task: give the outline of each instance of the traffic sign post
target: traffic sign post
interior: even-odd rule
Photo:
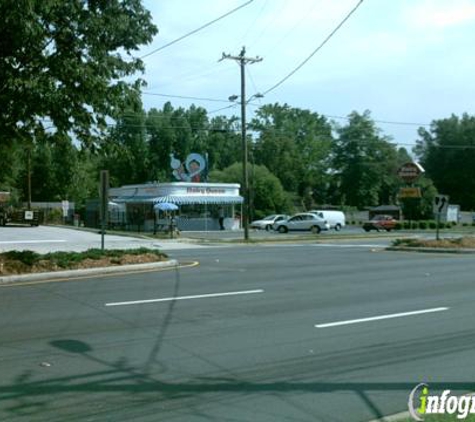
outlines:
[[[449,203],[449,196],[445,195],[436,195],[434,199],[433,206],[433,211],[436,215],[436,240],[440,240],[439,233],[439,229],[441,217],[441,215],[443,212],[447,213],[447,211]]]
[[[100,173],[100,204],[101,226],[101,250],[104,251],[105,245],[105,231],[107,222],[108,212],[108,200],[109,178],[109,172],[106,170],[102,170]]]

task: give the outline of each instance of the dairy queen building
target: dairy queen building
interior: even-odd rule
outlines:
[[[185,182],[172,182],[170,183],[151,183],[135,185],[129,185],[109,189],[109,226],[119,226],[128,230],[153,232],[167,227],[172,216],[176,226],[180,231],[208,231],[224,229],[229,230],[235,230],[240,229],[243,198],[239,194],[240,184]],[[220,225],[220,217],[223,226]]]

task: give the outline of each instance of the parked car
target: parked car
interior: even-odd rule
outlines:
[[[313,233],[319,233],[323,230],[329,230],[330,227],[327,221],[313,213],[300,213],[293,216],[286,220],[280,221],[274,224],[274,229],[280,233],[286,233],[289,231],[310,231]]]
[[[385,230],[389,232],[395,228],[397,221],[396,219],[389,215],[377,215],[368,221],[363,224],[363,229],[367,232],[374,230],[380,231],[381,230]]]
[[[312,210],[308,211],[315,214],[328,222],[330,226],[330,229],[335,229],[333,230],[340,231],[346,224],[345,215],[342,211],[330,210]]]
[[[272,215],[266,216],[265,218],[251,222],[250,227],[254,229],[263,229],[268,230],[268,231],[272,229],[274,224],[280,221],[284,221],[290,217],[288,215],[280,214],[274,214]]]

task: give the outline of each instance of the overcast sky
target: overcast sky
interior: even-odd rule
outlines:
[[[455,114],[474,113],[475,83],[475,0],[365,0],[347,22],[309,62],[280,86],[249,106],[247,115],[251,116],[257,105],[276,102],[330,116],[346,116],[354,110],[360,112],[369,109],[374,120],[423,124]],[[226,107],[227,103],[169,98],[152,94],[159,94],[227,100],[230,95],[240,93],[240,76],[238,64],[230,60],[219,61],[223,52],[238,56],[242,46],[246,47],[248,57],[263,57],[262,62],[247,66],[247,97],[267,90],[282,79],[312,53],[357,4],[359,0],[253,0],[249,5],[188,38],[145,58],[147,87],[143,99],[145,108],[161,108],[167,100],[177,107],[188,107],[193,103],[211,111]],[[143,48],[138,54],[143,56],[243,4],[247,0],[145,0],[144,4],[151,12],[159,31],[152,44]],[[417,138],[417,125],[378,123],[378,127],[400,145],[410,147]],[[215,114],[240,115],[239,106]]]

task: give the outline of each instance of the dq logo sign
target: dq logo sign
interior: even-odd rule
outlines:
[[[176,179],[180,181],[193,182],[201,182],[204,177],[206,173],[205,171],[207,166],[206,163],[206,159],[202,155],[195,153],[190,153],[187,157],[184,163],[180,162],[173,154],[170,154],[171,161],[170,162],[171,167],[173,170],[173,174]]]

